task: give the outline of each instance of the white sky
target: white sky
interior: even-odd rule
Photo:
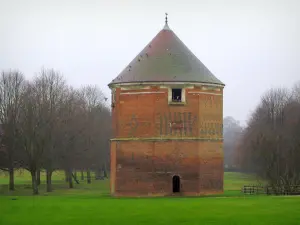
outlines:
[[[259,101],[260,96],[270,87],[291,87],[300,77],[300,1],[294,0],[159,0],[109,0],[0,0],[0,70],[13,69],[19,69],[29,78],[40,70],[42,66],[59,70],[64,74],[68,82],[75,87],[79,87],[84,84],[98,84],[107,96],[111,95],[107,85],[142,49],[164,26],[164,13],[169,12],[169,26],[177,35],[208,68],[222,81],[226,84],[224,95],[224,116],[230,115],[243,122]]]

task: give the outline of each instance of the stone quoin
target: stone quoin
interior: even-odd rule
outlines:
[[[223,89],[225,85],[210,72],[205,66],[185,45],[170,28],[166,17],[165,26],[150,42],[109,85],[112,95],[113,140],[111,138],[111,182],[110,187],[112,196],[170,196],[174,195],[193,196],[223,193]]]

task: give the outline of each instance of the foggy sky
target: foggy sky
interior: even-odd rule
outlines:
[[[119,74],[124,68],[164,26],[164,13],[169,12],[169,26],[188,47],[210,70],[213,74],[226,84],[224,92],[224,116],[232,116],[243,123],[259,101],[261,95],[268,89],[272,87],[291,87],[293,83],[300,79],[300,12],[300,2],[296,0],[186,0],[159,0],[112,0],[108,1],[96,0],[0,0],[0,70],[18,69],[24,73],[26,77],[31,78],[43,67],[56,69],[62,72],[70,85],[77,87],[86,84],[96,84],[100,86],[106,95],[110,98],[110,91],[107,84]]]

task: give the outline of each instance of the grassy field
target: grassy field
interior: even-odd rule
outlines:
[[[55,192],[48,194],[44,192],[45,186],[42,178],[41,192],[40,196],[32,196],[30,188],[30,177],[28,173],[16,174],[16,192],[8,192],[7,187],[8,177],[0,174],[0,225],[20,224],[24,225],[51,224],[66,224],[75,225],[84,224],[88,225],[97,224],[197,224],[237,224],[248,225],[252,224],[259,225],[269,225],[286,224],[284,225],[300,224],[300,197],[245,196],[240,194],[240,189],[242,185],[249,184],[255,184],[257,181],[254,176],[237,173],[225,173],[225,179],[224,184],[225,192],[223,196],[188,198],[142,198],[138,199],[132,198],[120,199],[110,198],[108,189],[109,185],[108,180],[102,181],[93,181],[93,184],[88,185],[85,182],[75,186],[74,190],[69,190],[65,182],[63,173],[54,173],[54,184]]]

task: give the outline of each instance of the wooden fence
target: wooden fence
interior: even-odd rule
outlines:
[[[243,186],[242,190],[241,191],[242,193],[247,194],[253,195],[256,194],[265,194],[266,192],[265,187],[260,185],[246,185],[248,186]]]
[[[245,194],[256,195],[260,194],[273,195],[300,195],[300,185],[284,186],[271,186],[253,185],[245,185],[244,187],[243,185],[241,192]]]

